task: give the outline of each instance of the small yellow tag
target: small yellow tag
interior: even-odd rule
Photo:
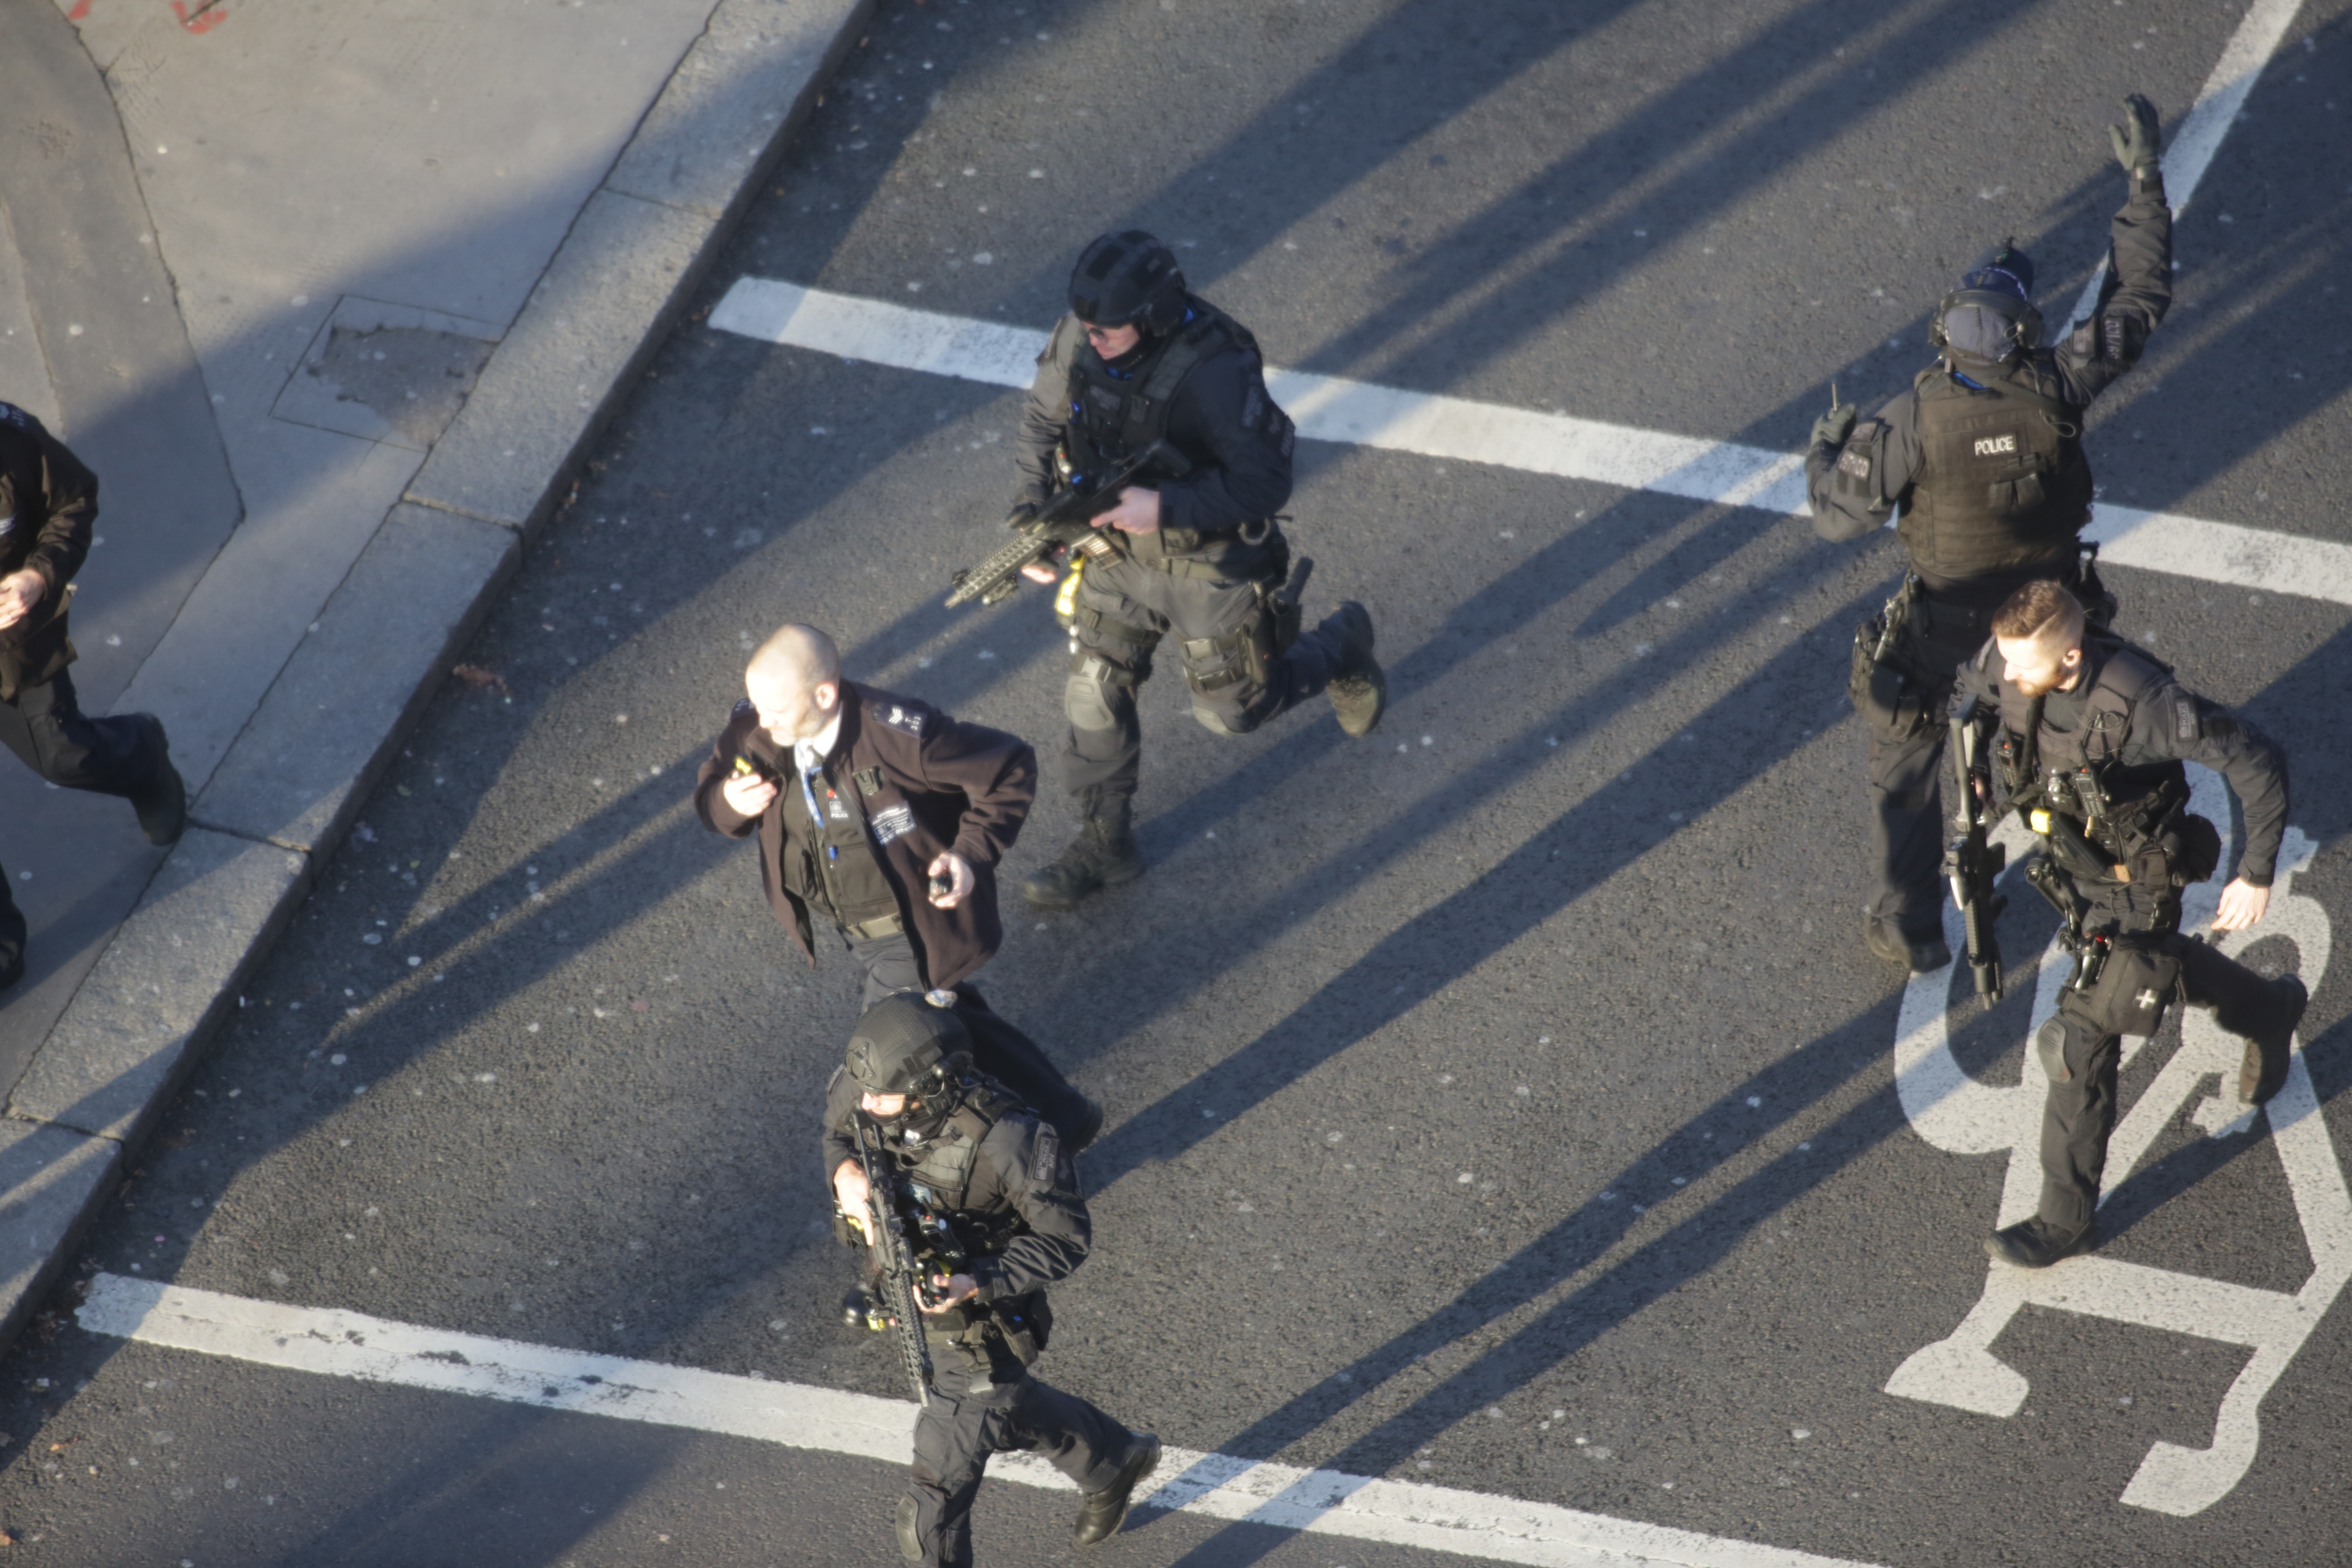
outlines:
[[[2034,809],[2029,815],[2029,821],[2032,831],[2039,835],[2047,836],[2051,830],[2052,822],[2051,814],[2045,810]]]
[[[1055,601],[1055,615],[1062,626],[1068,628],[1075,617],[1076,597],[1083,573],[1084,562],[1083,557],[1077,557],[1071,571],[1064,577],[1057,590]]]

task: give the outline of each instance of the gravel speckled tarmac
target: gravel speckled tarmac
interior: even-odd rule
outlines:
[[[2019,1561],[2330,1563],[2352,1527],[2341,1463],[2352,1344],[2331,1311],[2263,1403],[2259,1455],[2221,1502],[2182,1519],[2117,1500],[2154,1442],[2204,1447],[2243,1351],[2083,1315],[2028,1310],[1998,1342],[2032,1392],[2006,1421],[1885,1394],[1889,1374],[1977,1303],[2004,1163],[1932,1149],[1908,1127],[1890,1071],[1901,977],[1861,949],[1861,736],[1843,697],[1850,632],[1892,585],[1895,542],[1826,547],[1798,520],[1495,468],[1304,444],[1293,536],[1318,561],[1309,613],[1357,596],[1374,610],[1393,704],[1377,737],[1348,742],[1320,702],[1234,742],[1190,722],[1173,658],[1144,690],[1146,879],[1059,917],[1022,910],[982,983],[1108,1107],[1108,1134],[1087,1158],[1099,1249],[1058,1296],[1047,1377],[1185,1447],[1495,1493],[1904,1568]],[[994,542],[1019,395],[683,328],[450,682],[86,1251],[95,1269],[507,1338],[889,1395],[887,1347],[832,1321],[844,1275],[814,1153],[816,1095],[856,1010],[847,963],[802,964],[767,913],[749,850],[703,832],[685,798],[756,637],[795,617],[832,628],[854,676],[1055,744],[1064,656],[1041,592],[991,611],[940,609],[948,574]],[[2123,189],[2101,130],[2133,89],[2177,118],[2208,77],[2239,13],[2182,5],[1642,5],[1177,0],[973,5],[889,0],[709,288],[749,274],[1039,328],[1093,232],[1141,223],[1286,366],[1792,450],[1834,380],[1868,403],[1920,368],[1926,308],[2004,234],[2034,251],[2053,313],[2082,287]],[[56,1563],[885,1563],[896,1473],[872,1462],[248,1366],[83,1333],[68,1290],[0,1369],[0,1525]],[[2128,504],[2347,543],[2347,255],[2352,6],[2305,5],[2181,223],[2176,312],[2089,426],[2105,493]],[[2122,626],[2286,742],[2315,860],[2294,890],[2348,911],[2345,607],[2118,569]],[[2313,1267],[2268,1131],[2216,1139],[2178,1118],[2111,1214],[2105,1258],[2292,1291]],[[1454,1558],[1171,1515],[1145,1521],[1102,1562],[1425,1566]],[[1062,1561],[1068,1500],[1006,1485],[981,1494],[983,1561]],[[1956,992],[1956,1055],[1988,1083],[2018,1080],[2032,983],[1989,1016]],[[2326,1121],[2344,1124],[2347,991],[2327,973],[2302,1032]],[[1074,818],[1050,786],[1005,875],[1050,858]],[[2022,972],[2051,926],[2021,899],[2003,940]],[[2126,1074],[2135,1095],[2171,1051],[2175,1025]]]

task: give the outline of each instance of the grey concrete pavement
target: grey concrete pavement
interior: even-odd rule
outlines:
[[[685,297],[864,12],[859,0],[662,0],[656,5],[447,7],[395,0],[334,8],[258,3],[209,8],[185,24],[164,7],[61,3],[0,11],[0,374],[100,474],[102,518],[76,610],[77,680],[89,710],[152,710],[165,720],[200,828],[168,858],[139,843],[118,803],[65,797],[13,771],[0,780],[6,859],[32,927],[30,975],[0,1012],[0,1079],[16,1121],[133,1142],[289,912],[307,878],[508,573],[529,530],[559,505],[573,463]],[[74,1205],[48,1179],[21,1250],[52,1261],[104,1188],[112,1156],[93,1149]],[[28,1265],[0,1308],[0,1342],[19,1326],[45,1276]],[[409,492],[421,469],[457,479]],[[234,867],[284,864],[257,883]]]

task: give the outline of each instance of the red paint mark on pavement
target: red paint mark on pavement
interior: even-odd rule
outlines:
[[[87,17],[91,9],[94,0],[78,0],[68,14],[68,20],[78,22]]]
[[[188,7],[187,0],[171,0],[171,8],[178,23],[188,32],[201,36],[226,20],[228,13],[221,8],[221,0],[199,0],[192,13]],[[82,0],[85,7],[89,0]]]

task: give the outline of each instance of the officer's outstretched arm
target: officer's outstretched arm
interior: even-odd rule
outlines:
[[[1907,391],[1888,402],[1871,418],[1855,425],[1838,446],[1818,439],[1808,453],[1805,466],[1813,526],[1818,536],[1832,542],[1865,537],[1888,523],[1899,503],[1908,496],[1920,467],[1914,395]]]
[[[2072,327],[2053,355],[2069,402],[2084,405],[2137,363],[2147,338],[2167,315],[2171,300],[2172,221],[2157,153],[2161,141],[2156,110],[2145,97],[2135,94],[2126,100],[2126,124],[2109,128],[2116,154],[2126,173],[2129,187],[2126,202],[2112,219],[2108,264],[2092,316]]]

